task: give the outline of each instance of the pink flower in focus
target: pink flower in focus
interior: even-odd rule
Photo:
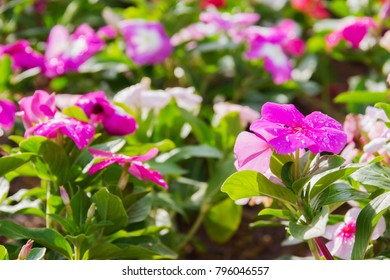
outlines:
[[[4,55],[10,55],[12,62],[12,67],[14,71],[21,70],[21,69],[25,70],[38,67],[43,70],[44,64],[44,57],[40,54],[32,49],[29,42],[25,40],[21,40],[15,43],[7,45],[0,45],[0,59]]]
[[[41,90],[37,90],[34,94],[35,95],[22,98],[19,103],[21,110],[21,116],[25,127],[29,128],[37,124],[45,122],[50,119],[53,118],[56,113],[55,94],[49,94],[45,91]]]
[[[0,131],[1,129],[2,128],[7,129],[11,128],[14,124],[15,120],[16,107],[14,103],[8,100],[0,100]]]
[[[129,21],[123,21],[119,23],[119,27],[124,37],[126,44],[126,53],[137,65],[152,64],[162,63],[171,53],[173,49],[169,38],[166,33],[162,24],[158,22],[148,22],[139,20]]]
[[[103,49],[105,43],[88,24],[81,24],[71,36],[68,31],[64,26],[58,25],[54,26],[50,32],[47,42],[45,57],[45,75],[52,78],[63,74],[70,71],[78,71],[79,67],[96,53]]]
[[[343,149],[347,141],[347,137],[343,130],[342,125],[332,118],[320,112],[314,112],[305,117],[298,111],[294,105],[290,104],[279,104],[268,102],[263,105],[261,112],[262,118],[252,123],[250,130],[259,135],[264,135],[264,132],[271,134],[275,138],[269,139],[268,144],[275,149],[277,153],[282,154],[292,153],[298,149],[303,149],[307,148],[313,153],[327,152],[338,153]]]
[[[292,7],[297,10],[305,14],[306,16],[318,19],[324,19],[329,17],[329,13],[326,8],[325,5],[322,0],[292,0],[291,3]]]
[[[32,127],[27,130],[25,134],[25,139],[31,135],[39,136],[43,136],[49,138],[56,138],[59,132],[62,136],[63,135],[67,136],[73,140],[78,148],[82,149],[88,146],[91,142],[94,136],[95,132],[93,125],[71,118],[60,117],[58,118],[52,118],[45,122]]]
[[[256,134],[244,131],[239,134],[236,140],[234,148],[234,152],[236,159],[235,164],[236,170],[253,170],[262,173],[266,173],[269,168],[270,164],[270,159],[272,155],[273,151],[267,140]]]
[[[359,48],[360,44],[369,32],[371,28],[377,28],[377,25],[372,18],[368,17],[364,17],[360,18],[353,19],[347,18],[340,28],[336,30],[329,34],[325,37],[327,48],[332,49],[343,39],[349,43],[353,48]]]
[[[161,174],[157,171],[151,170],[146,167],[142,162],[149,160],[157,155],[158,151],[158,148],[153,148],[143,155],[139,156],[133,156],[131,157],[123,155],[111,153],[112,152],[91,148],[90,147],[89,151],[94,158],[103,158],[104,160],[95,164],[89,169],[88,174],[92,175],[102,169],[112,164],[117,163],[123,167],[126,163],[130,165],[128,171],[134,176],[140,180],[149,180],[165,188],[169,188],[167,184],[164,180]]]
[[[345,215],[344,222],[339,223],[335,225],[327,226],[324,236],[325,237],[330,240],[326,245],[331,254],[338,257],[342,259],[350,259],[355,240],[356,225],[356,221],[361,210],[360,208],[351,208]],[[371,236],[371,240],[375,240],[379,238],[384,232],[386,228],[385,218],[381,217],[378,222]]]
[[[79,98],[75,105],[83,109],[83,110],[89,118],[92,124],[102,123],[104,129],[108,134],[118,136],[122,136],[127,135],[132,133],[136,130],[137,126],[135,119],[131,116],[124,112],[119,108],[114,107],[106,97],[104,92],[99,91],[85,94]]]

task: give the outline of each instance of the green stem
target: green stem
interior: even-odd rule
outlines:
[[[302,177],[304,177],[308,171],[310,167],[310,165],[315,156],[316,155],[312,153],[311,152],[308,160],[306,164],[302,173]]]
[[[211,205],[207,203],[203,204],[200,210],[200,212],[197,218],[191,228],[177,248],[178,251],[182,249],[193,237],[198,230],[202,223]]]
[[[318,249],[314,240],[312,239],[311,239],[307,241],[309,248],[313,255],[316,260],[320,260],[321,259]]]
[[[52,189],[51,183],[50,181],[46,181],[46,217],[46,228],[53,228],[53,221],[50,215],[51,213],[52,215],[52,210],[50,205],[51,199],[51,187]]]
[[[294,166],[294,179],[297,180],[298,180],[299,174],[299,158],[300,160],[299,154],[300,152],[298,148],[295,153]]]
[[[81,253],[80,246],[78,246],[74,245],[74,250],[75,254],[74,256],[74,260],[81,260]]]

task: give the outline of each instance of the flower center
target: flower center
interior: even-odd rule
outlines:
[[[104,110],[102,105],[100,104],[96,104],[93,108],[92,113],[97,115],[105,112],[104,111]]]
[[[353,222],[350,222],[343,227],[338,234],[339,237],[342,237],[348,239],[352,238],[355,234],[356,230],[356,223],[352,221]]]

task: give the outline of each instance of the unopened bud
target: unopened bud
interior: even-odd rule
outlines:
[[[68,194],[66,190],[62,185],[60,188],[60,195],[62,199],[64,204],[66,205],[70,204],[70,199]]]
[[[95,214],[95,210],[96,206],[95,203],[92,203],[88,210],[87,214],[86,223],[86,224],[90,224]]]
[[[22,248],[18,256],[18,260],[26,260],[30,253],[32,248],[33,244],[34,241],[30,239],[27,242]]]

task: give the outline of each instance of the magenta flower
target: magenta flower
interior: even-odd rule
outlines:
[[[152,64],[162,63],[172,52],[173,48],[162,24],[158,22],[147,22],[139,20],[132,21],[123,21],[119,23],[119,27],[124,37],[126,44],[126,53],[137,65]]]
[[[53,94],[49,94],[45,91],[41,90],[37,90],[34,94],[35,95],[22,98],[19,103],[22,111],[20,113],[24,124],[27,129],[37,124],[45,122],[50,119],[53,118],[56,112],[55,95]]]
[[[99,91],[85,94],[79,98],[75,105],[83,109],[86,114],[89,118],[92,124],[102,123],[103,127],[108,134],[118,136],[122,136],[133,133],[136,130],[137,126],[135,119],[133,117],[122,111],[118,108],[114,107],[106,97],[104,92]]]
[[[67,136],[73,140],[78,148],[82,149],[88,146],[92,142],[95,132],[93,125],[75,119],[69,118],[59,117],[61,118],[53,118],[43,123],[41,123],[28,129],[25,133],[25,139],[31,135],[39,136],[43,136],[49,138],[56,138],[59,132],[62,136],[63,135]]]
[[[15,119],[16,107],[14,103],[8,100],[0,100],[0,128],[8,129],[12,127],[15,121]]]
[[[96,53],[103,49],[105,43],[88,24],[81,24],[71,36],[67,29],[60,25],[54,26],[51,31],[47,40],[47,44],[45,56],[45,74],[49,77],[56,77],[70,71],[78,71],[80,66]]]
[[[331,254],[340,258],[345,259],[350,259],[355,240],[356,225],[356,221],[361,210],[360,208],[351,208],[345,215],[344,222],[339,223],[331,226],[327,226],[326,231],[324,235],[327,239],[331,240],[326,245]],[[384,232],[386,228],[385,218],[381,217],[378,222],[375,228],[371,237],[371,240],[375,240],[379,238]]]
[[[149,160],[157,155],[158,151],[158,148],[153,148],[143,155],[139,156],[133,156],[131,157],[123,155],[111,153],[112,152],[91,148],[89,150],[93,157],[98,158],[103,158],[104,160],[95,164],[89,169],[88,173],[91,175],[108,166],[112,164],[117,163],[122,166],[125,166],[125,164],[130,164],[128,171],[134,176],[140,180],[149,180],[165,188],[169,188],[167,184],[164,180],[161,174],[157,171],[151,170],[146,167],[142,162]]]
[[[44,57],[40,54],[32,49],[29,42],[25,40],[21,40],[15,43],[7,45],[0,45],[0,58],[4,55],[10,55],[12,62],[12,67],[14,71],[21,70],[19,69],[25,70],[38,67],[42,69],[44,66]]]
[[[268,141],[268,144],[274,148],[278,154],[285,154],[293,152],[299,149],[303,149],[307,148],[314,153],[326,152],[339,153],[345,145],[347,141],[347,137],[343,130],[342,125],[332,118],[320,112],[314,112],[305,117],[298,111],[294,105],[290,104],[281,105],[274,103],[268,102],[263,105],[261,113],[262,118],[252,123],[250,130],[262,136],[264,132],[271,134],[274,138]]]
[[[360,18],[353,19],[347,18],[345,22],[341,26],[340,28],[334,31],[326,36],[326,44],[329,49],[333,48],[343,39],[349,43],[353,48],[359,48],[360,44],[372,28],[374,29],[377,28],[377,25],[372,18],[368,17],[364,17]]]

